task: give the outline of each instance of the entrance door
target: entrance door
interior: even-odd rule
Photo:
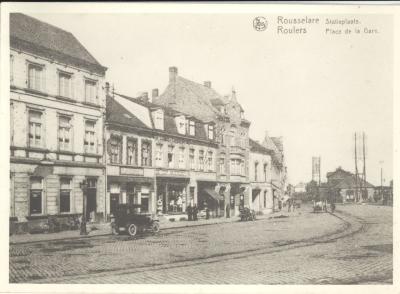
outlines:
[[[117,206],[119,203],[119,194],[110,194],[110,214],[111,214],[115,215],[117,207]]]
[[[87,204],[86,208],[87,218],[93,221],[95,220],[96,204],[96,195],[97,189],[93,188],[87,190]]]

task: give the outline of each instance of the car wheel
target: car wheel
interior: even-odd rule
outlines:
[[[158,222],[154,222],[152,225],[152,230],[154,233],[158,233],[160,230],[160,226]]]
[[[137,226],[135,224],[131,224],[128,228],[128,231],[129,235],[133,237],[134,236],[137,234]]]

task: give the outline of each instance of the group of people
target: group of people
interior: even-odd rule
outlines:
[[[188,221],[197,221],[198,219],[198,208],[196,204],[195,203],[193,207],[190,203],[186,210],[188,217]]]

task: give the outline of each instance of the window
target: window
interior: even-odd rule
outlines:
[[[189,135],[194,136],[195,134],[195,122],[193,121],[189,121]]]
[[[184,152],[185,154],[185,149],[184,147],[180,147],[179,149],[178,164],[180,169],[184,169],[185,167],[185,159]]]
[[[72,75],[67,73],[59,72],[59,96],[71,98],[72,96]]]
[[[219,173],[221,174],[225,174],[225,160],[224,158],[220,158],[219,161]]]
[[[85,101],[90,103],[97,104],[98,104],[97,97],[97,85],[96,81],[90,80],[85,80]]]
[[[38,111],[29,111],[29,146],[32,147],[41,147],[43,146],[42,141],[43,143],[42,132],[42,113]]]
[[[30,181],[30,214],[41,214],[42,212],[42,191],[43,189],[42,178],[31,178]]]
[[[110,140],[110,163],[112,163],[117,164],[123,162],[121,161],[122,149],[122,141],[120,137],[112,136]]]
[[[44,91],[44,68],[43,66],[29,63],[28,66],[28,88],[34,90],[40,91]]]
[[[59,149],[62,150],[71,150],[71,130],[70,117],[66,116],[59,116]]]
[[[264,177],[264,181],[267,182],[267,164],[264,164],[263,169]]]
[[[207,154],[207,165],[208,171],[212,171],[214,170],[213,165],[213,153],[212,151],[208,151]]]
[[[199,152],[199,170],[203,171],[204,169],[204,152],[205,151],[201,150]]]
[[[162,167],[163,163],[163,154],[162,150],[163,146],[160,142],[159,144],[156,144],[156,150],[155,154],[156,166],[158,167]]]
[[[208,139],[213,140],[214,138],[214,126],[210,125],[208,127]]]
[[[137,140],[135,139],[128,139],[127,142],[127,165],[137,165]]]
[[[96,152],[95,145],[95,121],[86,121],[85,124],[85,130],[84,147],[84,151],[87,153],[94,153]]]
[[[71,179],[69,178],[60,178],[60,213],[65,213],[70,212],[70,208],[71,198],[70,200],[71,192]]]
[[[244,164],[243,160],[239,159],[231,159],[230,164],[231,162],[230,169],[230,173],[234,175],[242,175],[244,172]]]
[[[195,168],[195,151],[194,149],[190,149],[189,152],[189,157],[190,169],[194,170]]]
[[[141,147],[142,153],[142,166],[151,166],[151,142],[147,141],[142,141],[142,149]]]
[[[257,181],[258,179],[258,163],[257,161],[254,165],[254,180]]]
[[[168,168],[173,168],[174,162],[174,146],[170,145],[169,147],[168,145]]]

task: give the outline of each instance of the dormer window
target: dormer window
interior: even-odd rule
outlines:
[[[213,140],[214,138],[214,126],[212,125],[208,125],[208,138],[209,140]]]
[[[164,114],[162,110],[156,110],[158,111],[154,111],[153,114],[154,127],[157,129],[164,130]]]
[[[182,114],[181,116],[177,116],[175,119],[175,121],[178,133],[184,135],[186,134],[186,120],[184,116]]]
[[[195,134],[195,122],[193,121],[189,121],[189,135],[194,136]]]

